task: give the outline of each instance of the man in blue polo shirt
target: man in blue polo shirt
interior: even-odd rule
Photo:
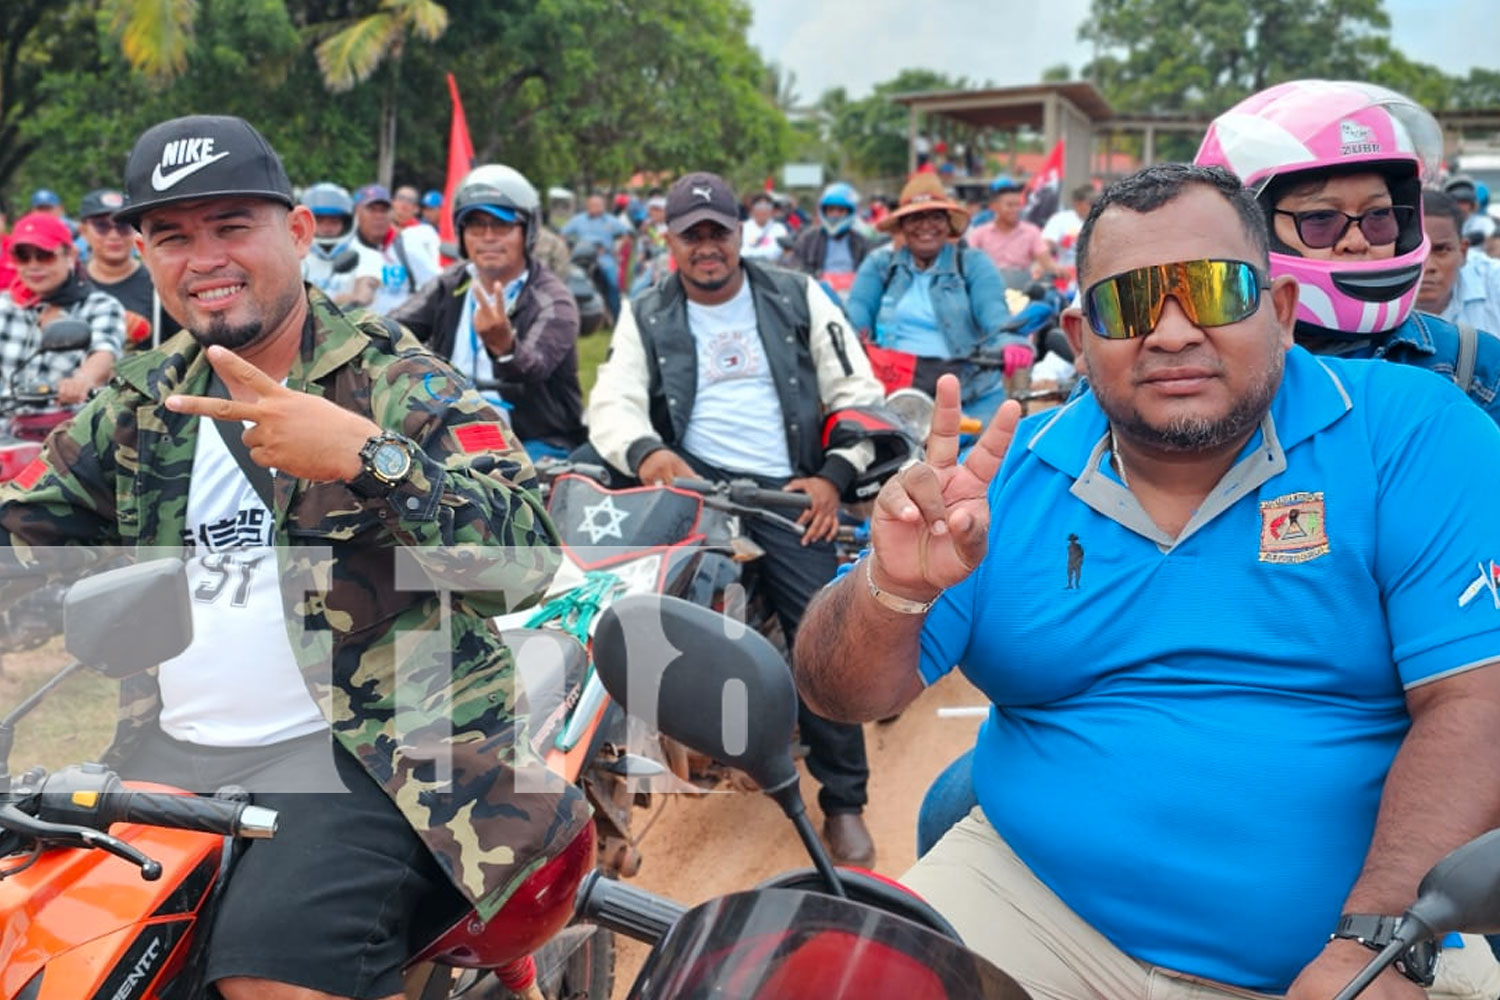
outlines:
[[[1109,188],[1092,211],[1076,246],[1083,306],[1064,321],[1090,386],[1064,408],[1017,425],[1018,408],[1008,403],[962,466],[957,460],[958,386],[944,381],[926,463],[909,468],[882,489],[872,520],[872,552],[809,607],[796,647],[802,697],[818,712],[850,722],[892,715],[956,663],[995,705],[978,738],[973,771],[980,804],[904,877],[951,920],[968,943],[1039,996],[1120,1000],[1283,994],[1294,1000],[1327,1000],[1370,958],[1385,916],[1402,914],[1424,872],[1443,854],[1500,822],[1500,524],[1489,510],[1500,489],[1500,430],[1448,380],[1405,366],[1314,357],[1293,344],[1296,279],[1269,279],[1264,215],[1228,172],[1177,163],[1147,169]],[[1441,954],[1437,996],[1496,996],[1500,974],[1483,943]],[[1433,955],[1421,950],[1376,980],[1365,997],[1420,1000]]]

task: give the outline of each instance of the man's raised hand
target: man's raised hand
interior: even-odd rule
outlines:
[[[207,348],[207,358],[227,388],[232,399],[178,395],[168,397],[166,407],[175,412],[205,416],[218,420],[249,421],[254,425],[244,431],[242,438],[254,462],[298,478],[316,481],[353,480],[363,468],[359,452],[367,440],[381,431],[372,420],[323,398],[287,388],[238,355],[219,345]]]
[[[472,320],[475,333],[491,353],[502,356],[511,353],[514,347],[514,332],[506,310],[503,282],[497,279],[489,289],[485,288],[482,279],[476,276],[472,287],[475,295],[476,305]]]
[[[881,589],[911,600],[926,601],[966,578],[986,553],[989,522],[987,491],[1009,447],[1021,414],[1018,403],[1004,403],[963,462],[958,462],[961,413],[959,383],[955,376],[943,375],[936,385],[936,402],[924,462],[909,467],[885,483],[877,498],[871,524],[872,578]]]

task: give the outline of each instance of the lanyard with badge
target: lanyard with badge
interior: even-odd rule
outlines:
[[[483,296],[487,304],[493,302],[471,263],[468,268],[470,280],[459,336],[463,339],[466,349],[467,373],[473,383],[494,379],[493,364],[487,350],[475,330],[474,316],[478,306],[478,297]],[[529,277],[528,270],[522,272],[516,279],[506,284],[502,291],[505,312],[508,317],[514,317],[520,295]],[[480,390],[480,395],[492,404],[503,407],[508,411],[510,407],[493,388]],[[482,377],[480,370],[481,361],[486,362],[486,372]]]

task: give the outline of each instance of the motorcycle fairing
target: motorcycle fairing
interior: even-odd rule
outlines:
[[[645,486],[609,490],[591,478],[567,473],[553,481],[547,507],[560,535],[564,552],[570,560],[586,570],[594,570],[673,546],[695,544],[703,539],[699,525],[703,508],[702,498],[694,492],[667,486]]]
[[[97,995],[112,1000],[128,984],[127,998],[144,996],[151,982],[166,982],[183,967],[190,930],[204,915],[204,907],[224,872],[224,838],[217,835],[134,824],[116,824],[111,831],[163,865],[163,878],[153,882],[143,880],[137,867],[102,851],[71,848],[47,850],[34,865],[0,882],[0,998],[11,999],[39,972],[46,968],[37,1000],[76,1000]],[[167,787],[131,781],[130,788],[173,792]],[[115,989],[105,990],[104,983],[116,980]]]

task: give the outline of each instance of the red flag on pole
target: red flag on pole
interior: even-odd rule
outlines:
[[[457,243],[452,220],[452,209],[455,191],[462,180],[473,167],[474,151],[455,78],[450,72],[446,77],[453,104],[448,151],[447,177],[444,192],[443,211],[440,221],[440,238],[445,243]]]
[[[1031,178],[1026,187],[1026,203],[1022,218],[1042,227],[1059,208],[1062,181],[1064,169],[1065,140],[1059,139],[1050,152],[1040,171]]]

